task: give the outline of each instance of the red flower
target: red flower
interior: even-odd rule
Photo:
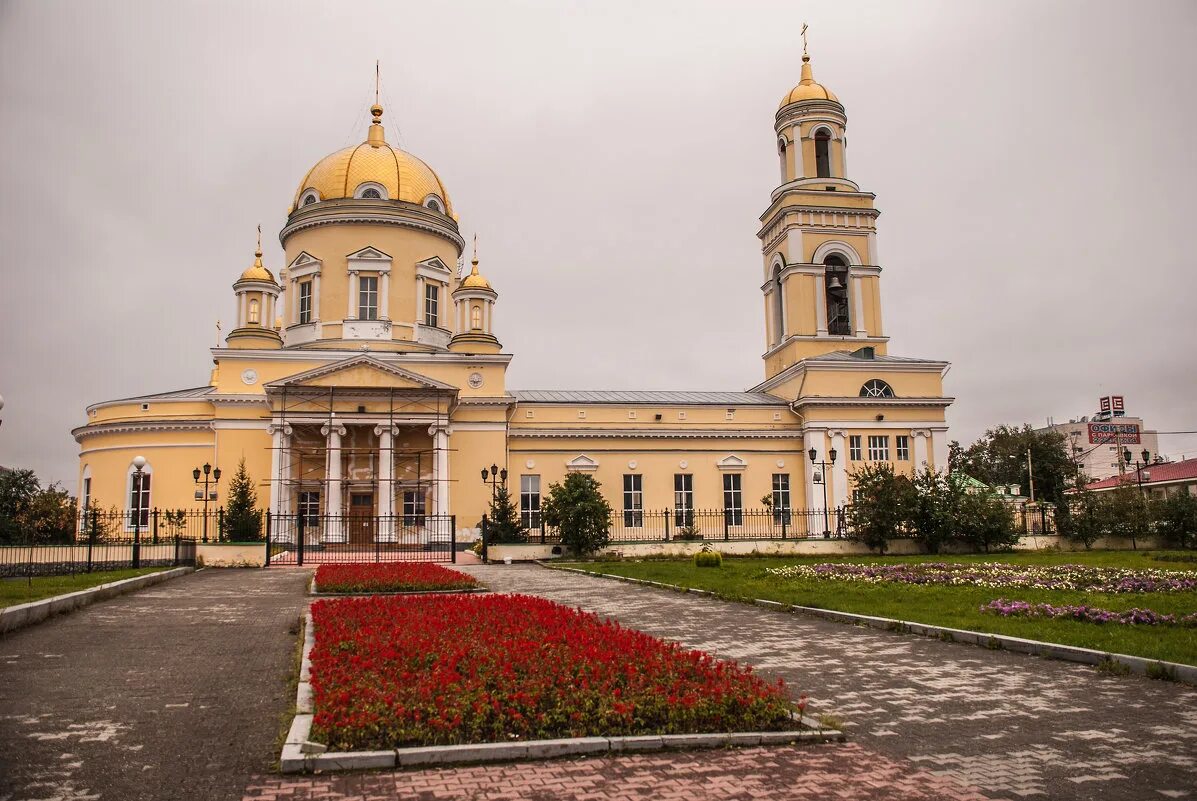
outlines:
[[[476,588],[479,584],[473,576],[432,563],[422,562],[405,563],[345,564],[323,564],[318,567],[316,573],[317,591],[324,593],[364,594],[382,592],[412,592],[436,590],[461,590]]]

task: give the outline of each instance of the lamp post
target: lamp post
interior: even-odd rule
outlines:
[[[497,488],[500,482],[506,487],[508,472],[506,468],[500,469],[495,463],[489,469],[485,468],[481,469],[481,474],[483,483],[490,483],[492,491],[492,505],[497,496]]]
[[[205,463],[201,468],[194,468],[192,472],[193,478],[198,488],[202,473],[203,481],[203,489],[195,489],[195,500],[203,500],[203,525],[202,542],[208,542],[208,508],[209,502],[217,499],[217,486],[222,472],[218,467],[214,469],[209,463]]]
[[[1150,472],[1145,469],[1150,464],[1150,453],[1148,449],[1144,448],[1141,452],[1142,462],[1134,460],[1136,471],[1136,480],[1139,492],[1144,507],[1145,521],[1147,510],[1147,500],[1143,490],[1143,480],[1150,481]],[[1126,448],[1123,452],[1123,456],[1128,464],[1132,462],[1132,455],[1130,449]],[[1132,529],[1131,535],[1132,543],[1132,549],[1137,550],[1134,534]]]
[[[142,481],[144,475],[143,471],[147,461],[143,456],[138,455],[133,459],[134,473],[134,496],[136,500],[136,504],[133,509],[134,517],[134,539],[132,551],[132,567],[137,570],[140,566],[140,535],[141,519],[143,510]]]
[[[830,528],[828,502],[826,474],[828,466],[833,466],[836,460],[837,453],[834,448],[829,449],[828,454],[829,462],[818,460],[818,451],[813,446],[808,452],[812,465],[820,467],[820,472],[815,475],[814,479],[815,483],[821,483],[823,487],[823,498],[824,504],[823,508],[825,525],[823,535],[825,539],[830,539]]]
[[[0,396],[0,410],[2,410],[4,405],[4,401],[3,396]],[[0,420],[0,425],[2,425],[2,420]]]

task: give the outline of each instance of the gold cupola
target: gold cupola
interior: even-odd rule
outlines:
[[[501,345],[495,336],[493,330],[494,306],[497,299],[497,293],[486,278],[478,270],[477,241],[475,237],[471,272],[459,284],[452,294],[456,313],[455,334],[449,344],[450,351],[469,353],[501,353]]]
[[[318,202],[345,199],[396,201],[418,205],[455,219],[449,194],[435,171],[419,158],[387,143],[382,122],[383,108],[377,103],[370,108],[372,119],[365,142],[336,151],[317,162],[303,178],[295,195],[290,212]]]
[[[275,318],[281,289],[270,270],[264,266],[262,259],[261,238],[261,226],[258,230],[258,242],[253,263],[243,271],[233,286],[237,307],[237,326],[226,336],[226,342],[230,348],[280,348],[282,343],[280,332],[269,327],[269,321]]]
[[[802,58],[801,81],[783,97],[779,105],[779,109],[791,104],[804,101],[817,100],[839,102],[837,96],[821,84],[817,83],[814,79],[809,55],[804,52]]]

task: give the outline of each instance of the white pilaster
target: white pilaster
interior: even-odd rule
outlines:
[[[424,312],[423,305],[425,301],[425,279],[422,275],[417,275],[416,286],[416,297],[415,301],[416,305],[414,321],[416,321],[417,328],[424,323]]]
[[[817,329],[817,336],[828,336],[827,310],[826,279],[825,271],[815,276],[815,294]]]
[[[929,436],[935,469],[941,472],[946,472],[948,467],[949,455],[947,428],[941,429],[932,429]]]
[[[449,439],[451,428],[444,426],[432,426],[430,432],[434,441],[434,471],[435,493],[433,515],[448,515],[450,507]]]
[[[830,447],[837,451],[836,460],[832,470],[833,475],[831,487],[833,491],[830,503],[834,508],[849,503],[847,467],[848,459],[847,438],[846,431],[830,431]]]
[[[920,471],[928,468],[928,446],[931,431],[925,430],[914,430],[911,432],[914,439],[913,447],[914,451],[913,455],[915,471]]]
[[[389,309],[389,271],[381,272],[380,279],[380,308],[379,319],[386,320],[390,320]]]
[[[347,541],[343,523],[342,492],[341,438],[348,432],[343,425],[334,422],[330,425],[325,423],[320,432],[325,435],[327,451],[326,474],[327,496],[325,506],[327,521],[324,538],[326,542],[339,543]]]
[[[349,275],[347,295],[347,304],[346,319],[356,319],[357,315],[356,302],[359,291],[358,282],[358,272],[355,270],[350,270]]]
[[[237,293],[239,304],[239,316],[236,328],[237,327],[243,327],[248,324],[247,307],[247,299],[248,293],[244,291],[241,291]]]
[[[319,322],[321,318],[320,315],[320,300],[321,294],[320,290],[321,276],[319,272],[315,272],[313,276],[312,317],[313,322]]]
[[[378,512],[379,517],[378,538],[379,542],[395,542],[395,498],[393,476],[393,440],[398,431],[396,427],[380,424],[373,429],[379,438],[378,469],[378,483],[379,489]]]
[[[863,277],[858,275],[854,275],[851,280],[854,304],[854,332],[857,337],[863,337],[867,335],[864,312],[864,284]]]

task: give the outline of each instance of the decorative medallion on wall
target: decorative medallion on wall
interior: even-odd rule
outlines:
[[[683,459],[679,463],[679,467],[682,469],[686,469],[688,466],[688,461]]]
[[[783,459],[779,459],[776,463],[778,468],[784,468],[785,464],[784,460]]]
[[[636,469],[637,465],[637,461],[635,460],[630,460],[628,463],[628,468],[633,470]]]
[[[468,377],[468,383],[471,388],[479,388],[483,385],[484,381],[482,374],[478,372],[472,372]]]
[[[253,369],[245,369],[241,374],[241,379],[245,385],[252,385],[256,383],[258,379],[258,373]]]
[[[534,460],[528,459],[525,464],[527,469],[532,469],[536,466]]]

